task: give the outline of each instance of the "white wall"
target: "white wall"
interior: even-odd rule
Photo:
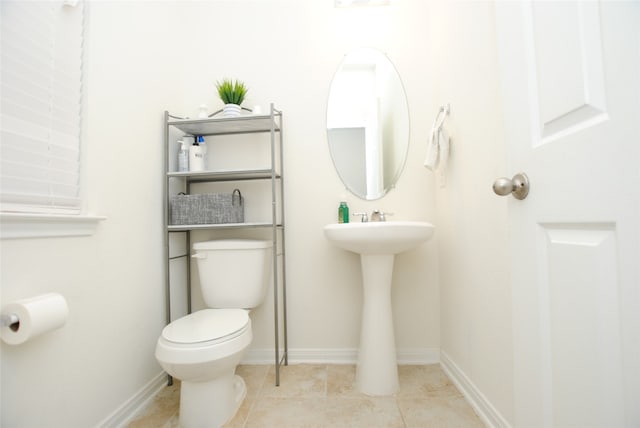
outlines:
[[[511,310],[511,300],[508,265],[507,200],[494,195],[491,187],[494,179],[516,173],[506,169],[506,165],[495,38],[493,3],[489,2],[436,2],[430,16],[430,42],[433,46],[434,102],[451,104],[451,114],[445,126],[453,135],[446,189],[437,189],[437,221],[439,236],[441,327],[443,360],[447,359],[461,371],[504,420],[513,422]]]
[[[173,34],[184,39],[183,62],[191,65],[182,69],[182,93],[185,109],[192,109],[202,102],[217,107],[221,105],[213,90],[215,80],[228,76],[244,80],[251,87],[246,105],[262,104],[263,108],[272,100],[284,113],[285,141],[287,249],[290,348],[295,349],[353,349],[357,347],[361,304],[360,270],[357,256],[334,248],[323,237],[322,226],[337,221],[337,209],[341,193],[346,193],[333,167],[328,148],[325,127],[327,98],[332,78],[345,53],[356,47],[374,46],[387,53],[397,66],[406,86],[413,122],[411,147],[406,170],[397,188],[381,201],[366,202],[350,197],[351,211],[378,208],[397,213],[395,218],[431,220],[435,214],[430,180],[421,164],[427,125],[421,120],[427,113],[428,68],[426,44],[427,31],[420,16],[427,16],[427,8],[419,2],[399,3],[392,8],[334,9],[331,2],[257,2],[189,3],[180,8],[181,18],[190,26]],[[397,261],[398,273],[394,292],[398,348],[438,348],[438,303],[434,241],[411,254],[400,256]],[[264,326],[272,323],[272,314],[263,308],[253,313],[254,329],[257,333],[251,349],[272,347],[272,339]],[[248,7],[251,3],[251,11],[241,28],[236,28],[235,21],[215,18],[222,16],[239,16]]]
[[[1,289],[3,303],[51,291],[61,292],[67,299],[70,313],[68,323],[61,329],[20,346],[1,345],[2,367],[2,427],[93,427],[160,372],[153,356],[156,339],[164,321],[163,263],[161,255],[162,236],[161,153],[161,109],[170,104],[176,93],[166,83],[174,79],[165,63],[165,47],[170,38],[164,33],[173,23],[171,8],[166,5],[153,5],[153,20],[149,20],[151,6],[132,2],[118,7],[96,2],[91,5],[88,76],[88,137],[86,178],[90,191],[89,204],[92,211],[108,217],[92,237],[8,240],[2,240]]]
[[[396,213],[394,219],[431,220],[438,228],[436,240],[397,258],[393,294],[397,347],[402,351],[438,349],[440,345],[439,306],[436,247],[441,231],[436,216],[432,177],[421,167],[426,139],[436,100],[429,90],[434,79],[427,40],[429,5],[421,1],[396,2],[389,8],[336,10],[331,2],[255,1],[185,2],[99,2],[91,3],[87,177],[91,210],[108,217],[93,237],[2,241],[2,302],[50,291],[62,292],[69,302],[70,318],[65,328],[16,348],[2,344],[2,427],[84,427],[96,425],[161,371],[152,353],[164,320],[162,240],[162,110],[193,114],[200,102],[219,107],[213,82],[226,76],[243,79],[251,88],[246,105],[275,103],[285,114],[287,250],[290,348],[299,350],[320,349],[327,353],[357,348],[361,305],[361,279],[357,256],[331,247],[323,237],[322,226],[335,221],[340,194],[345,192],[332,166],[325,134],[325,109],[330,81],[344,54],[355,47],[370,46],[385,51],[398,68],[407,92],[411,117],[411,144],[406,168],[396,188],[381,201],[366,202],[350,197],[351,211],[378,208]],[[273,321],[266,310],[254,314],[254,349],[272,346],[267,327]]]

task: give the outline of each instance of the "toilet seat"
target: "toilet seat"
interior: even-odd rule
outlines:
[[[204,309],[188,315],[172,322],[163,329],[161,336],[164,340],[176,346],[180,346],[197,345],[198,347],[205,346],[210,346],[230,341],[235,338],[243,334],[250,326],[250,319],[246,310],[242,309]]]
[[[198,364],[210,364],[223,359],[232,358],[243,353],[251,343],[252,337],[251,321],[246,310],[242,309],[203,309],[172,322],[163,329],[156,346],[156,357],[167,371],[167,365],[192,365],[195,369]]]

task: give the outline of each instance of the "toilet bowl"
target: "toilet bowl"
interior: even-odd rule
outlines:
[[[241,404],[246,394],[246,388],[243,380],[235,374],[235,369],[241,360],[252,339],[251,322],[246,311],[242,309],[204,309],[177,320],[165,327],[156,347],[156,357],[165,371],[181,381],[180,422],[182,427],[220,427],[232,418]]]
[[[155,355],[159,363],[167,373],[181,381],[180,412],[180,427],[185,428],[217,428],[232,419],[246,395],[246,386],[241,377],[235,375],[235,371],[252,339],[251,321],[248,310],[260,304],[264,298],[269,276],[271,252],[271,242],[252,240],[220,240],[194,244],[204,299],[209,308],[200,310],[174,321],[165,327],[157,343]]]

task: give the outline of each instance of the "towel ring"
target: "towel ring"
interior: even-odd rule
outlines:
[[[433,128],[435,133],[437,133],[442,127],[447,116],[449,115],[450,111],[450,104],[446,104],[445,106],[440,106],[440,108],[436,117]]]

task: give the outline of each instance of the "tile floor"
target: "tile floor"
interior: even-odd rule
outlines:
[[[393,397],[369,397],[354,390],[355,365],[291,365],[281,368],[280,387],[274,386],[275,372],[273,365],[246,365],[237,367],[237,374],[243,377],[247,385],[247,397],[234,418],[224,427],[243,428],[263,427],[268,428],[321,427],[392,427],[405,428],[450,427],[471,428],[484,426],[462,395],[449,380],[438,365],[399,366],[400,390]],[[165,388],[137,419],[131,422],[126,428],[178,428],[179,392],[179,380],[173,386]]]

